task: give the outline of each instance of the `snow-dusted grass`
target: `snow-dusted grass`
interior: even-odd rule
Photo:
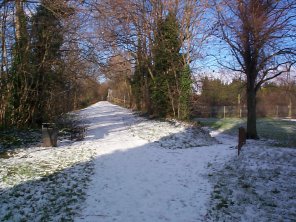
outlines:
[[[133,136],[137,136],[150,142],[153,142],[164,148],[173,149],[179,149],[199,147],[212,145],[218,143],[214,138],[210,136],[208,132],[196,126],[176,121],[166,121],[150,120],[146,120],[142,118],[138,118],[138,119],[131,127],[131,131]]]
[[[209,194],[207,181],[201,181],[202,192],[197,192],[192,188],[186,191],[187,187],[195,186],[196,178],[190,178],[196,172],[195,162],[199,155],[205,155],[204,161],[199,161],[200,170],[207,164],[207,159],[217,156],[217,152],[208,155],[206,150],[183,152],[167,152],[165,148],[190,148],[216,144],[216,141],[205,132],[198,128],[177,122],[157,121],[149,121],[135,116],[128,110],[106,103],[98,103],[80,112],[80,116],[88,123],[88,132],[84,141],[71,142],[65,137],[59,142],[59,146],[55,148],[32,147],[28,148],[20,148],[14,147],[13,152],[9,152],[4,158],[0,158],[0,221],[72,221],[75,215],[87,221],[92,217],[88,214],[79,213],[85,196],[85,192],[95,168],[95,172],[101,176],[95,175],[91,181],[95,183],[87,194],[103,203],[91,205],[96,209],[108,206],[109,201],[113,201],[114,205],[105,209],[115,215],[109,215],[109,218],[119,217],[127,221],[131,216],[140,220],[151,217],[155,209],[148,213],[148,203],[160,209],[160,213],[155,213],[156,221],[162,221],[162,218],[168,217],[164,208],[169,206],[177,208],[176,212],[180,214],[177,218],[183,218],[182,212],[188,212],[188,218],[201,217],[207,211],[204,207],[199,212],[195,212],[195,207],[185,207],[189,204],[195,206],[195,197],[206,199]],[[134,208],[138,206],[133,203],[138,203],[145,215],[129,213],[130,209],[125,209],[120,217],[118,212],[127,201],[131,201],[129,207]],[[115,187],[119,185],[121,190],[110,190],[110,192],[123,196],[123,200],[109,194],[105,187]],[[160,193],[167,189],[171,191],[162,198]],[[134,190],[135,194],[132,198],[124,194],[129,193]],[[146,195],[146,200],[141,200],[142,193]],[[124,171],[120,172],[115,171],[117,167]],[[151,187],[153,183],[156,187],[156,191]],[[162,202],[158,207],[154,204]],[[224,152],[223,148],[218,152]],[[170,171],[174,172],[166,175]],[[202,170],[200,174],[204,175]]]
[[[21,129],[23,130],[17,129],[0,129],[0,157],[5,157],[5,152],[8,151],[12,151],[20,147],[28,147],[32,145],[32,144],[36,144],[40,141],[41,135],[41,130],[33,129]]]
[[[94,152],[90,149],[75,144],[71,146],[63,146],[56,148],[49,148],[33,147],[28,149],[18,150],[16,155],[8,159],[0,159],[0,221],[53,221],[70,220],[79,206],[78,201],[82,199],[89,177],[92,172],[93,166],[91,160]]]
[[[209,221],[296,221],[296,153],[296,149],[284,148],[270,148],[265,142],[259,141],[248,141],[246,146],[243,147],[243,151],[239,157],[234,159],[223,165],[213,165],[212,171],[209,175],[210,180],[214,186],[208,216]]]
[[[259,136],[265,139],[272,140],[274,145],[281,146],[296,147],[296,124],[295,120],[285,119],[258,118],[257,123],[257,129]],[[230,134],[234,135],[238,133],[238,127],[242,126],[246,127],[246,119],[232,118],[219,119],[213,118],[196,118],[203,126],[209,126],[215,129],[218,129],[226,133],[230,133]]]
[[[58,147],[54,148],[33,147],[25,149],[18,149],[7,159],[0,158],[0,221],[82,221],[93,222],[124,221],[133,222],[150,221],[157,222],[168,221],[172,222],[187,221],[259,221],[291,221],[296,221],[295,208],[296,204],[295,189],[296,149],[269,147],[265,141],[247,142],[240,157],[236,156],[236,137],[216,131],[212,132],[213,139],[204,129],[174,121],[150,121],[133,115],[130,111],[106,102],[101,102],[78,112],[84,121],[89,124],[85,140],[72,143],[67,140],[61,141]]]
[[[174,222],[185,221],[204,221],[207,211],[207,205],[211,192],[211,185],[207,179],[208,170],[207,166],[209,162],[213,163],[224,162],[237,152],[229,147],[234,145],[232,141],[228,141],[224,144],[220,144],[203,130],[192,126],[176,122],[158,121],[152,121],[133,116],[130,112],[125,109],[102,102],[98,111],[93,110],[95,117],[88,120],[97,121],[97,124],[92,124],[88,137],[93,138],[100,138],[98,154],[95,160],[95,173],[90,184],[84,209],[79,213],[74,221],[127,221],[132,222],[151,221],[155,222],[168,221]]]
[[[92,159],[95,152],[92,147],[83,142],[72,142],[68,139],[69,133],[63,133],[58,147],[52,148],[46,148],[38,146],[32,146],[33,143],[37,144],[41,144],[41,137],[40,132],[31,131],[15,132],[1,132],[5,135],[16,135],[19,141],[19,146],[12,144],[9,146],[3,146],[3,151],[0,157],[0,221],[71,221],[85,195],[86,186],[93,171],[93,163]],[[31,147],[27,146],[31,143]]]

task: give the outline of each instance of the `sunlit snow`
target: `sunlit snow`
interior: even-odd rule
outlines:
[[[60,141],[59,146],[54,148],[33,147],[19,150],[16,155],[8,159],[0,159],[0,221],[61,221],[65,220],[84,221],[126,221],[130,222],[151,221],[193,222],[200,221],[254,221],[258,216],[263,221],[274,220],[296,220],[295,175],[296,164],[295,162],[296,150],[270,147],[263,141],[248,142],[243,149],[241,156],[237,157],[236,143],[238,138],[212,131],[210,136],[207,130],[176,121],[151,121],[134,115],[131,111],[106,102],[100,102],[78,112],[88,127],[85,140],[72,143]]]

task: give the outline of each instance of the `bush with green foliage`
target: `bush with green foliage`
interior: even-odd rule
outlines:
[[[180,38],[180,27],[175,13],[169,12],[167,16],[164,20],[161,19],[158,23],[158,27],[155,39],[155,43],[153,52],[154,70],[154,78],[151,86],[154,115],[160,117],[172,117],[182,119],[187,119],[189,112],[189,100],[191,89],[191,75],[189,66],[184,64],[181,53],[180,53],[182,45]]]

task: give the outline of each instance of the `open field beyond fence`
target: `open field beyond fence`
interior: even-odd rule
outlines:
[[[260,138],[274,140],[277,145],[287,146],[292,147],[296,147],[296,119],[277,119],[265,118],[261,118],[257,120],[257,128]],[[213,128],[218,129],[231,134],[236,134],[238,131],[238,127],[242,126],[246,127],[246,118],[239,119],[241,118],[195,118],[203,126],[208,126]]]

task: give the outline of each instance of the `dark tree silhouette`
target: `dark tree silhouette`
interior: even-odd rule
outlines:
[[[247,137],[250,139],[257,139],[258,137],[256,126],[256,95],[261,86],[266,82],[275,78],[284,73],[289,72],[295,61],[296,50],[295,49],[295,16],[296,18],[295,8],[296,2],[293,0],[227,0],[217,3],[216,10],[218,18],[219,31],[218,35],[226,42],[229,47],[231,53],[235,59],[235,63],[223,64],[232,70],[240,73],[244,73],[246,77],[247,105],[248,109],[247,124]]]

